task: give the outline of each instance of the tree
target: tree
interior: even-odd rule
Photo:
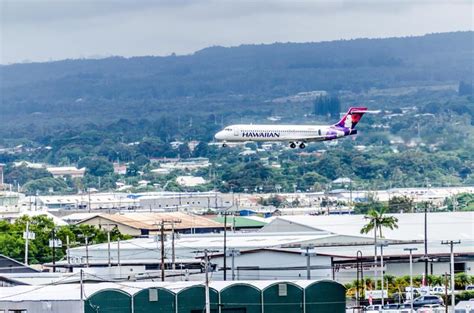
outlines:
[[[112,164],[106,160],[98,158],[94,158],[86,157],[88,158],[84,158],[79,161],[78,166],[81,168],[85,167],[87,171],[88,174],[95,176],[100,176],[100,177],[113,173],[114,169]]]
[[[209,147],[207,143],[203,141],[201,141],[196,147],[193,152],[193,156],[196,157],[207,157],[209,152]]]
[[[31,180],[22,187],[26,192],[30,194],[34,194],[38,191],[43,193],[46,192],[56,192],[63,191],[67,190],[68,186],[64,180],[59,178],[46,177],[35,180]]]
[[[408,212],[412,212],[413,208],[413,199],[409,197],[405,196],[394,196],[389,199],[388,207],[388,211],[391,213],[398,213],[402,212],[404,213]]]
[[[140,168],[137,164],[133,163],[129,163],[127,167],[126,176],[137,176],[139,174]]]
[[[470,276],[463,272],[461,273],[456,273],[455,276],[455,285],[456,289],[464,290],[466,286],[471,284],[471,277],[468,277]]]
[[[336,96],[321,96],[316,99],[314,103],[314,111],[315,115],[319,115],[326,116],[330,115],[332,117],[338,117],[341,110],[341,104],[339,98]]]
[[[90,225],[76,225],[58,226],[54,224],[53,220],[45,215],[40,215],[32,217],[24,215],[11,224],[5,221],[0,221],[0,253],[17,260],[23,261],[25,250],[24,251],[25,241],[22,236],[26,228],[26,223],[29,222],[29,230],[35,233],[35,239],[29,241],[29,264],[52,262],[52,248],[49,247],[49,241],[51,238],[53,228],[55,231],[55,237],[65,243],[68,236],[72,243],[84,243],[85,238],[78,235],[85,235],[90,238],[89,243],[91,244],[107,242],[107,233],[103,230]],[[116,227],[111,230],[111,240],[123,239],[129,239],[132,237],[120,233]],[[66,244],[62,248],[56,248],[56,259],[58,260],[65,256],[66,252]]]
[[[382,229],[387,228],[391,229],[398,228],[398,218],[391,216],[386,216],[385,214],[387,210],[386,208],[382,208],[379,210],[371,210],[363,217],[369,221],[361,230],[361,234],[366,234],[373,230],[375,231],[375,237],[377,237],[377,229],[381,239],[383,238]]]
[[[179,157],[182,158],[189,158],[191,156],[191,152],[189,148],[188,144],[184,143],[185,144],[181,144],[178,148]]]

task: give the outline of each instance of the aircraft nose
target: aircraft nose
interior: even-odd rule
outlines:
[[[220,131],[216,133],[214,137],[215,137],[216,140],[223,140],[224,138],[224,136],[223,131]]]

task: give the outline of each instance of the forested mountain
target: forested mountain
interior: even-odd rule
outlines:
[[[250,109],[252,113],[273,108],[266,100],[310,90],[315,90],[364,92],[371,88],[441,84],[472,80],[474,57],[474,32],[455,32],[414,37],[379,39],[361,39],[314,43],[278,43],[267,45],[244,45],[232,48],[214,47],[204,49],[191,55],[181,56],[124,58],[114,57],[97,60],[68,60],[44,63],[15,64],[0,67],[1,86],[0,123],[9,127],[21,124],[58,121],[81,122],[113,121],[119,118],[135,119],[178,115],[193,109],[193,114],[243,112]]]
[[[263,190],[271,193],[277,184],[283,191],[324,189],[327,183],[338,177],[351,177],[361,186],[408,186],[473,184],[474,103],[473,96],[474,32],[456,32],[404,38],[362,39],[315,43],[279,43],[268,45],[245,45],[231,48],[211,47],[186,56],[113,58],[94,60],[68,60],[44,63],[17,64],[0,67],[0,163],[7,163],[5,181],[14,185],[20,184],[29,192],[75,192],[91,187],[106,190],[114,189],[117,180],[135,186],[141,178],[172,190],[181,190],[174,180],[177,171],[161,178],[152,174],[152,159],[166,157],[208,157],[215,166],[195,173],[211,182],[198,190],[219,189],[225,191]],[[373,110],[380,110],[379,114],[367,114],[358,126],[360,135],[340,140],[332,145],[313,143],[303,152],[281,148],[264,152],[254,144],[247,145],[255,153],[250,156],[241,154],[243,147],[220,149],[207,143],[213,139],[213,134],[224,125],[238,122],[293,123],[327,123],[336,121],[340,112],[353,105],[364,105]],[[86,176],[80,181],[53,179],[48,172],[13,166],[13,162],[21,160],[61,165],[74,165],[87,168]],[[127,175],[113,174],[112,162],[128,163]],[[188,143],[194,140],[201,141],[193,151]]]

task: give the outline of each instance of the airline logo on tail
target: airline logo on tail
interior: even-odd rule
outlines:
[[[351,107],[349,110],[343,117],[335,126],[351,129],[355,128],[355,127],[360,120],[362,118],[363,114],[367,112],[367,108],[363,107]]]

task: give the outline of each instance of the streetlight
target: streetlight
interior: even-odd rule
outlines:
[[[384,305],[384,272],[383,253],[383,247],[389,246],[388,245],[387,241],[383,241],[379,243],[376,245],[380,247],[381,257],[381,288],[381,303],[383,307]]]
[[[405,248],[404,251],[409,251],[410,255],[409,257],[410,263],[410,297],[411,301],[410,305],[411,309],[411,312],[413,312],[413,300],[414,295],[413,290],[413,260],[412,255],[413,251],[417,251],[419,249],[415,248]]]

